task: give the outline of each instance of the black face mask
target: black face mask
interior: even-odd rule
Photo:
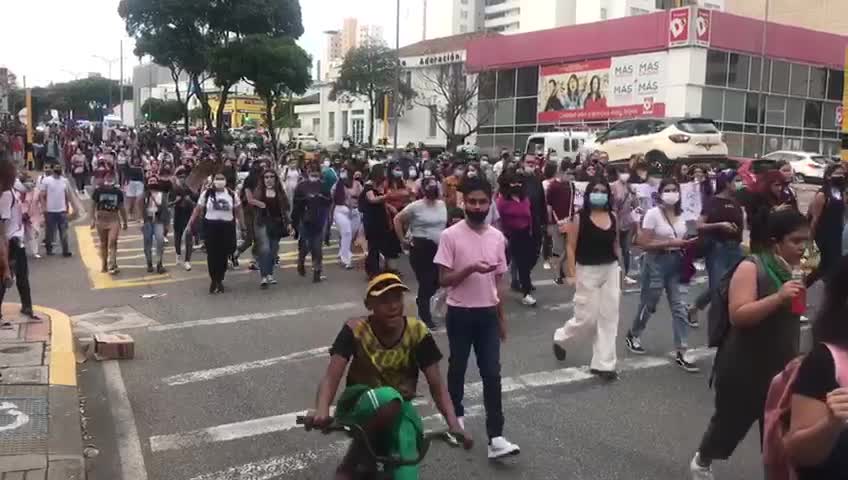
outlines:
[[[472,211],[466,210],[465,212],[466,218],[470,223],[474,224],[479,225],[483,224],[487,216],[487,211]]]
[[[437,198],[439,193],[439,189],[438,185],[430,185],[425,188],[425,196],[429,199],[435,199]]]

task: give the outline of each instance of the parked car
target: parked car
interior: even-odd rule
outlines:
[[[583,149],[601,151],[607,153],[611,161],[625,160],[634,154],[644,154],[649,157],[661,155],[670,160],[686,159],[709,160],[726,157],[729,151],[721,133],[712,120],[701,118],[679,118],[677,119],[642,119],[628,120],[615,124],[607,130],[597,135],[595,139],[587,142]]]
[[[832,162],[826,157],[818,153],[813,152],[793,151],[776,151],[761,157],[764,159],[789,162],[794,172],[794,181],[797,183],[822,183],[825,169]]]
[[[589,133],[584,131],[570,132],[558,132],[536,133],[530,136],[527,141],[525,152],[528,155],[535,155],[539,153],[545,154],[552,150],[556,152],[559,159],[569,158],[573,160],[583,147],[584,143],[591,137]]]

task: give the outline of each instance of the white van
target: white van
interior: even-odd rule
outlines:
[[[575,132],[555,132],[539,133],[533,134],[528,138],[525,153],[531,155],[539,153],[545,154],[551,150],[555,151],[559,159],[567,158],[574,159],[583,145],[591,135],[588,132],[580,131]]]

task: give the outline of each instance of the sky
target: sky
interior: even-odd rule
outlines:
[[[27,86],[45,86],[52,82],[62,82],[86,77],[90,72],[96,72],[108,78],[111,63],[111,78],[119,79],[121,44],[123,40],[124,64],[124,79],[130,79],[132,68],[140,62],[133,54],[134,42],[127,36],[124,24],[117,12],[118,0],[1,0],[3,21],[0,30],[0,66],[5,66],[17,75],[19,85],[26,75]],[[298,42],[314,59],[321,60],[325,43],[323,31],[341,28],[344,17],[356,17],[360,23],[383,25],[388,44],[394,44],[396,0],[300,0],[305,32]],[[409,22],[420,24],[413,18],[415,8],[423,0],[401,0],[401,33],[410,30],[403,27]]]

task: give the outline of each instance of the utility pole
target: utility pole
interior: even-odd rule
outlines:
[[[124,97],[123,80],[124,76],[123,65],[123,43],[121,39],[120,44],[120,54],[119,58],[120,64],[119,94],[120,100],[120,115],[122,124],[124,120]]]
[[[423,0],[423,11],[422,18],[423,22],[422,29],[422,41],[426,40],[427,36],[427,30],[426,32],[427,24],[427,12],[428,4],[427,0]]]
[[[400,111],[398,103],[399,99],[400,79],[400,75],[401,71],[399,53],[399,39],[400,35],[399,31],[400,27],[400,0],[396,0],[396,55],[398,56],[396,65],[395,78],[395,87],[392,96],[392,107],[394,110],[394,128],[393,130],[395,155],[397,155],[398,141],[399,115]]]
[[[765,0],[765,6],[764,19],[761,42],[759,82],[757,117],[757,133],[760,140],[760,152],[763,153],[764,140],[762,136],[764,132],[765,115],[768,109],[765,109],[763,93],[764,89],[764,78],[766,58],[767,51],[766,46],[767,42],[769,13],[770,0]]]

